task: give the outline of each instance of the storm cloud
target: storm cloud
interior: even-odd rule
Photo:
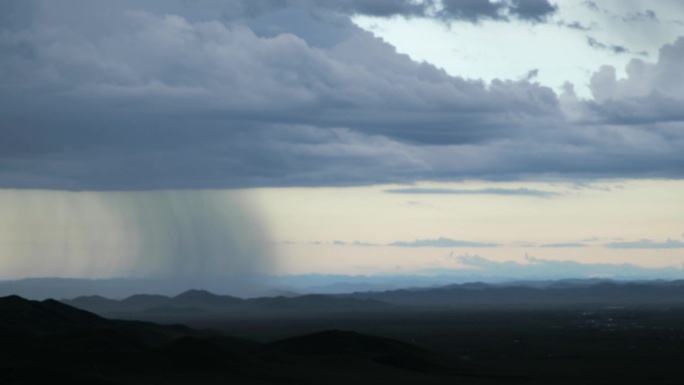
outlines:
[[[557,11],[557,7],[546,0],[518,0],[502,1],[480,0],[443,0],[441,5],[443,7],[439,14],[444,20],[465,20],[471,22],[478,22],[484,20],[489,20],[508,21],[510,17],[532,22],[542,22],[549,16]]]
[[[532,189],[524,188],[513,189],[497,188],[473,189],[456,189],[434,188],[401,188],[399,189],[392,189],[384,190],[385,193],[398,194],[434,195],[489,195],[510,196],[533,197],[550,197],[558,195],[556,192]]]
[[[529,79],[484,81],[453,76],[430,64],[416,61],[351,22],[351,15],[423,17],[433,11],[433,2],[348,0],[340,2],[202,1],[126,1],[102,3],[74,0],[56,1],[4,1],[0,29],[0,187],[82,190],[124,190],[288,186],[327,186],[462,180],[472,178],[499,180],[546,176],[577,178],[647,177],[681,178],[683,170],[682,93],[684,38],[663,47],[658,62],[631,61],[626,79],[617,79],[613,67],[599,68],[591,81],[593,100],[580,99],[570,91],[560,94]],[[518,1],[504,2],[444,1],[443,10],[448,17],[474,20],[512,18],[540,21],[556,9],[546,1]]]

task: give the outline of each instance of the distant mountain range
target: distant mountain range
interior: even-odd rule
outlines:
[[[108,299],[100,296],[85,296],[61,300],[65,304],[92,312],[104,317],[116,319],[133,319],[170,322],[187,322],[198,319],[209,319],[229,315],[233,317],[248,317],[272,314],[282,316],[305,316],[313,314],[320,314],[401,311],[402,307],[423,307],[442,308],[465,307],[515,307],[524,306],[561,307],[573,305],[632,306],[684,305],[684,281],[619,282],[600,279],[585,280],[525,281],[502,284],[468,283],[429,288],[415,288],[377,292],[359,292],[351,294],[284,296],[244,299],[226,295],[218,295],[202,290],[190,290],[173,297],[159,295],[137,294],[121,300]]]
[[[218,295],[202,290],[190,290],[173,297],[139,294],[120,300],[114,300],[96,296],[83,296],[72,299],[63,299],[63,303],[111,318],[122,318],[151,319],[178,316],[200,316],[205,317],[211,314],[218,315],[233,314],[231,315],[250,314],[281,313],[286,312],[294,314],[305,314],[325,312],[354,312],[380,310],[390,305],[371,299],[348,298],[320,295],[307,295],[292,297],[279,296],[245,299],[224,295]]]
[[[381,292],[361,292],[341,296],[342,298],[371,299],[394,305],[415,306],[447,307],[476,305],[481,306],[518,306],[522,305],[539,306],[557,306],[594,304],[599,305],[647,305],[684,304],[684,281],[657,281],[625,282],[600,279],[574,280],[542,281],[524,281],[500,284],[471,283],[450,285],[433,288],[421,288],[394,290]]]
[[[457,284],[469,284],[476,282],[496,287],[516,285],[541,288],[561,284],[581,285],[586,284],[592,285],[601,282],[658,284],[672,281],[644,280],[572,279],[536,280],[521,280],[476,276],[414,276],[408,275],[386,276],[306,275],[300,276],[280,276],[276,277],[262,276],[236,278],[216,277],[189,282],[180,279],[144,278],[120,278],[98,279],[64,278],[34,278],[0,281],[0,296],[17,295],[31,299],[62,298],[74,298],[78,296],[98,296],[115,299],[121,299],[142,293],[154,295],[174,296],[189,289],[199,289],[241,298],[252,298],[282,296],[291,297],[307,294],[350,294],[356,292],[372,292],[391,291],[409,288],[434,288]]]

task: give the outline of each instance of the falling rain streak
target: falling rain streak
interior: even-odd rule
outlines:
[[[190,285],[201,281],[269,272],[275,269],[266,227],[262,223],[257,209],[244,191],[195,190],[181,191],[117,192],[77,192],[30,190],[0,190],[0,262],[3,266],[0,279],[28,277],[78,277],[99,278],[121,276],[178,279]]]

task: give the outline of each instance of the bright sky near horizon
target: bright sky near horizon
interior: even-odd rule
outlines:
[[[199,277],[265,272],[280,274],[438,274],[477,270],[485,275],[525,275],[525,266],[534,265],[537,279],[558,274],[601,276],[640,272],[645,276],[681,276],[684,259],[684,3],[676,0],[645,1],[461,0],[342,0],[334,2],[310,0],[205,0],[87,1],[5,0],[0,7],[0,279],[43,276],[88,277],[138,276]]]

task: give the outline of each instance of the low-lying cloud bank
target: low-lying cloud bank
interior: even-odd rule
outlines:
[[[459,264],[467,268],[468,273],[473,276],[492,277],[500,280],[505,279],[537,279],[541,280],[571,278],[601,278],[624,279],[680,279],[683,270],[681,266],[677,266],[658,268],[650,268],[629,264],[585,263],[569,260],[553,260],[537,258],[526,256],[525,263],[513,261],[497,261],[476,255],[462,255],[453,257]],[[465,275],[462,269],[429,269],[425,272],[444,274]]]
[[[360,241],[356,240],[351,242],[339,240],[334,241],[330,244],[338,246],[376,247],[387,246],[391,247],[430,248],[463,248],[498,247],[507,245],[498,243],[455,239],[443,237],[428,239],[418,239],[411,241],[397,241],[383,244]],[[537,244],[527,242],[523,243],[528,247],[553,248],[575,248],[598,247],[613,249],[635,249],[648,250],[671,249],[684,249],[684,242],[674,239],[669,239],[662,241],[647,239],[642,239],[635,241],[625,241],[604,243],[568,242]],[[314,241],[310,244],[327,244],[324,242]],[[289,244],[293,242],[285,242]]]

